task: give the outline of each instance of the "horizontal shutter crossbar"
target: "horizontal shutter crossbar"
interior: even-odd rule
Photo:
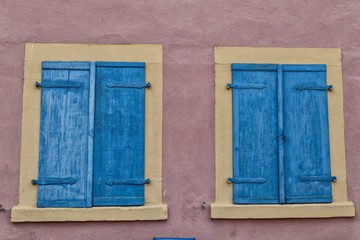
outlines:
[[[145,68],[145,63],[143,62],[96,62],[96,66],[101,67],[116,67],[133,68]]]
[[[333,181],[335,182],[337,179],[337,177],[333,176],[301,176],[297,178],[301,181],[324,181],[328,182]]]
[[[121,180],[110,180],[105,183],[110,186],[115,185],[141,185],[150,183],[150,179],[125,179]]]
[[[278,65],[276,64],[245,64],[235,63],[231,65],[232,67],[232,71],[277,71],[278,69]]]
[[[148,88],[152,85],[149,83],[145,83],[141,84],[137,83],[128,84],[112,83],[108,83],[105,85],[109,88],[135,88],[139,89],[144,88]]]
[[[74,178],[70,177],[71,178],[41,178],[37,180],[31,180],[31,183],[41,185],[57,185],[68,184],[72,185],[76,183],[76,180]]]
[[[293,65],[289,65],[285,64],[287,65],[282,65],[282,70],[285,72],[326,72],[326,65],[322,64],[318,64],[310,65],[312,64],[306,65],[296,65],[298,64]]]
[[[60,81],[56,81],[53,83],[40,83],[36,82],[35,85],[36,87],[49,88],[80,88],[81,86],[81,84],[79,83],[67,81],[62,82]]]
[[[261,90],[265,88],[266,88],[266,86],[258,84],[240,84],[242,85],[236,84],[229,84],[231,83],[227,84],[227,88],[230,89],[230,88],[239,89],[256,89]]]
[[[237,183],[257,183],[261,184],[266,182],[267,181],[263,178],[228,178],[228,183],[232,183],[230,182]]]
[[[309,90],[316,90],[325,91],[327,90],[331,91],[333,90],[333,86],[332,85],[324,86],[318,86],[314,85],[312,86],[301,85],[296,87],[296,88],[298,91]]]
[[[58,70],[89,70],[90,68],[90,62],[70,62],[52,61],[48,61],[50,62],[44,61],[42,64],[42,69],[51,70],[51,69]]]

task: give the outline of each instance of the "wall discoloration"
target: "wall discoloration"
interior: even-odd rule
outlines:
[[[221,1],[191,0],[127,1],[123,0],[95,1],[25,1],[2,1],[0,8],[0,73],[0,110],[1,114],[0,133],[0,173],[2,184],[0,191],[0,201],[6,210],[0,213],[0,239],[132,239],[141,240],[150,239],[154,236],[193,237],[200,239],[357,239],[360,234],[360,221],[357,217],[349,219],[236,220],[210,220],[210,209],[201,210],[201,202],[215,202],[215,133],[214,46],[283,47],[342,48],[345,138],[348,190],[348,198],[359,208],[360,190],[360,170],[358,148],[360,112],[359,103],[360,77],[360,19],[359,14],[360,2],[355,0],[345,1],[321,0],[307,1],[259,0],[251,1],[235,0]],[[76,223],[36,223],[16,224],[10,223],[10,208],[18,203],[22,99],[24,48],[26,42],[119,44],[130,43],[155,43],[163,45],[164,75],[163,106],[163,188],[167,192],[162,201],[169,205],[169,220],[156,222],[98,222]],[[237,236],[230,235],[235,227]]]

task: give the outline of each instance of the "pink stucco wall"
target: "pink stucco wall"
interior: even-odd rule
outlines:
[[[215,201],[214,102],[214,46],[305,47],[342,47],[343,60],[344,104],[348,186],[348,197],[360,210],[360,156],[359,151],[360,127],[360,0],[272,0],[228,0],[224,1],[188,0],[136,0],[96,0],[80,1],[58,0],[54,1],[38,0],[27,1],[13,0],[1,0],[0,8],[0,202],[7,211],[0,213],[0,239],[127,239],[146,240],[155,236],[194,237],[198,240],[249,239],[360,239],[360,217],[344,219],[226,220],[211,220],[208,204]],[[169,217],[168,221],[150,222],[98,222],[76,223],[30,223],[14,224],[10,222],[10,208],[18,203],[18,184],[20,152],[24,46],[26,42],[119,44],[124,43],[163,43],[164,56],[163,179],[163,202],[169,205]],[[208,207],[202,211],[201,204],[204,200]]]

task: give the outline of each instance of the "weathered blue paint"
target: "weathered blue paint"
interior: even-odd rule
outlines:
[[[232,71],[277,71],[278,65],[276,64],[232,64]]]
[[[261,90],[265,88],[266,88],[266,86],[258,84],[245,84],[239,85],[231,84],[227,84],[227,88],[242,89],[257,89]]]
[[[286,203],[285,202],[285,172],[284,151],[284,146],[286,139],[286,137],[284,133],[283,124],[283,69],[282,65],[278,65],[277,74],[277,98],[278,110],[277,112],[278,116],[277,120],[278,132],[278,156],[279,166],[278,164],[279,170],[279,202],[282,204]]]
[[[123,179],[121,180],[110,180],[106,182],[106,184],[111,186],[114,185],[126,184],[131,185],[141,185],[150,183],[150,179]]]
[[[333,176],[300,176],[298,179],[302,181],[329,181],[327,182],[336,181],[337,179],[337,177]]]
[[[320,90],[324,91],[328,90],[331,91],[333,90],[333,86],[332,85],[326,86],[307,86],[301,85],[303,86],[297,86],[296,89],[300,91],[307,90]]]
[[[143,62],[96,62],[96,66],[101,67],[111,67],[128,68],[145,68],[145,63]]]
[[[233,110],[233,178],[238,179],[244,178],[255,179],[264,179],[267,181],[261,184],[247,183],[233,183],[233,199],[234,203],[279,203],[279,177],[278,144],[277,136],[278,132],[277,120],[278,116],[277,107],[277,73],[278,65],[274,64],[232,64],[232,84],[237,85],[253,85],[253,84],[265,86],[261,91],[258,89],[244,89],[232,88]]]
[[[89,89],[90,87],[89,96],[89,110],[88,141],[88,160],[87,173],[86,204],[87,208],[92,206],[92,202],[93,196],[92,197],[93,185],[93,168],[94,162],[93,164],[94,154],[94,138],[95,104],[95,92],[96,70],[96,66],[94,61],[90,65],[90,83]]]
[[[58,70],[88,70],[89,68],[89,62],[76,62],[54,61],[44,61],[42,64],[43,69],[53,70],[57,69]]]
[[[43,178],[36,180],[32,180],[31,183],[41,185],[53,185],[64,184],[68,184],[72,185],[76,183],[76,179],[71,177],[69,178]]]
[[[93,206],[128,205],[144,205],[144,185],[116,184],[105,184],[115,180],[144,179],[144,146],[145,112],[145,88],[108,88],[107,84],[117,85],[138,86],[145,83],[145,63],[116,63],[96,62],[96,99],[95,124],[94,176]]]
[[[331,187],[331,182],[337,178],[330,175],[330,163],[327,100],[327,94],[325,90],[332,90],[332,85],[326,86],[326,65],[285,65],[253,64],[232,64],[233,75],[232,84],[228,84],[228,88],[233,88],[233,161],[234,177],[227,180],[234,183],[234,203],[297,203],[332,202]],[[306,90],[323,90],[321,91],[304,91]],[[258,86],[264,86],[261,90]],[[262,183],[261,185],[250,183]]]
[[[266,182],[267,181],[263,178],[228,178],[228,182],[239,183],[259,183],[261,184]]]
[[[327,91],[300,91],[295,88],[298,86],[326,86],[326,65],[283,65],[284,91],[284,131],[287,137],[285,148],[285,167],[286,189],[286,203],[293,203],[332,202],[331,181],[301,181],[298,177],[305,176],[331,176],[330,165],[329,134],[328,116]]]
[[[283,71],[288,72],[326,72],[326,65],[321,64],[315,65],[310,64],[308,65],[287,64],[281,66],[283,66]]]
[[[106,87],[111,88],[144,88],[149,87],[152,85],[149,83],[144,83],[134,84],[136,83],[129,84],[113,83],[108,83],[107,85],[106,83]]]
[[[65,81],[55,81],[57,82],[41,83],[36,82],[35,85],[36,87],[49,88],[80,88],[81,86],[81,84],[75,82]]]
[[[49,179],[67,179],[72,178],[77,181],[73,184],[64,184],[38,185],[37,207],[84,207],[88,206],[87,201],[89,193],[87,190],[92,179],[89,178],[88,172],[92,165],[92,158],[89,158],[88,153],[89,113],[89,98],[90,62],[43,62],[42,77],[42,86],[53,86],[52,88],[41,88],[41,111],[40,134],[39,165],[39,180],[46,179],[49,183]],[[61,87],[63,82],[81,84],[80,88],[66,87]],[[61,86],[59,87],[53,87],[57,85]]]

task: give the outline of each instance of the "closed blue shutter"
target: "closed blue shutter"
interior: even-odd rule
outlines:
[[[232,84],[228,86],[232,88],[233,130],[233,179],[229,179],[233,182],[233,202],[249,204],[254,203],[279,203],[279,175],[278,142],[277,134],[278,128],[278,114],[277,110],[278,106],[277,101],[278,96],[277,89],[277,65],[249,64],[232,64]]]
[[[283,65],[284,91],[284,130],[286,135],[285,152],[285,166],[286,200],[287,203],[299,203],[332,202],[330,161],[329,140],[329,133],[326,76],[326,65]]]
[[[96,103],[95,126],[95,144],[94,167],[94,187],[93,206],[99,206],[122,205],[144,205],[144,183],[148,181],[144,179],[144,140],[145,118],[145,87],[148,86],[145,82],[145,63],[124,63],[98,62],[96,73]]]
[[[38,183],[37,207],[91,207],[92,199],[92,150],[93,144],[92,140],[93,122],[93,94],[89,91],[94,88],[94,70],[89,62],[43,62],[42,67],[42,80],[41,84],[37,84],[41,89],[41,111],[40,134],[39,165],[39,171],[38,180],[33,180],[33,183]]]

